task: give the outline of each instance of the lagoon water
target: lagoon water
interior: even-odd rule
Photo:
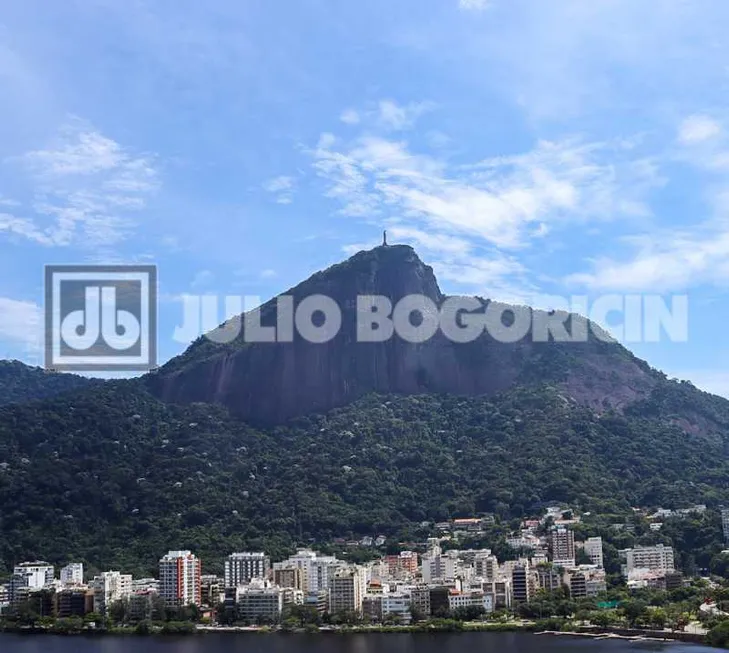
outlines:
[[[539,636],[521,633],[403,634],[320,634],[316,635],[237,633],[179,637],[154,637],[114,636],[102,637],[0,634],[0,653],[491,653],[647,653],[653,651],[663,651],[667,653],[706,653],[717,650],[701,646],[679,643],[637,642],[621,640],[595,640],[588,638],[543,635]]]

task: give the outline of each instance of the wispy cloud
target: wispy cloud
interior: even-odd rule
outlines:
[[[729,278],[729,140],[721,123],[704,115],[693,115],[680,122],[676,137],[676,149],[671,156],[679,162],[692,168],[692,174],[700,174],[707,212],[693,223],[685,218],[679,226],[661,226],[620,239],[619,246],[627,252],[622,258],[615,256],[598,256],[592,261],[590,270],[569,275],[566,279],[567,284],[578,284],[596,291],[621,290],[683,291],[693,286],[707,284],[727,287]]]
[[[340,120],[345,124],[354,125],[359,123],[361,119],[359,112],[354,109],[350,108],[343,111],[340,116]]]
[[[491,0],[459,0],[459,8],[463,10],[472,11],[482,11],[492,6]]]
[[[295,181],[293,177],[283,175],[271,179],[263,184],[263,189],[275,196],[275,201],[280,204],[290,204],[293,200],[293,195],[295,188]]]
[[[47,246],[63,246],[74,244],[85,246],[111,246],[128,236],[134,225],[130,215],[145,207],[148,198],[159,186],[158,173],[152,156],[135,154],[81,121],[74,120],[62,130],[59,136],[48,148],[31,151],[19,158],[8,160],[4,164],[25,168],[33,200],[30,204],[11,207],[0,217],[0,230],[22,236]]]
[[[434,109],[435,105],[431,102],[426,101],[422,102],[413,102],[406,105],[400,105],[393,100],[387,99],[379,102],[378,109],[378,120],[380,125],[385,128],[397,131],[411,129],[415,124],[419,117],[425,113]]]
[[[642,222],[651,218],[650,193],[664,182],[654,159],[638,152],[633,141],[586,142],[579,138],[538,141],[529,152],[456,164],[436,149],[426,153],[417,152],[407,141],[368,133],[347,141],[325,132],[311,153],[316,174],[325,182],[324,194],[338,202],[340,215],[387,226],[390,238],[416,245],[434,262],[441,278],[492,296],[495,291],[502,298],[523,298],[538,291],[518,253],[528,249],[547,235],[564,229],[618,220]],[[348,252],[360,246],[351,245]]]
[[[579,221],[642,217],[650,212],[643,195],[661,180],[649,160],[630,157],[629,153],[616,153],[606,143],[582,143],[576,140],[540,141],[531,152],[514,156],[488,159],[468,165],[451,165],[447,160],[412,152],[406,142],[366,136],[348,145],[326,135],[313,153],[315,170],[327,183],[327,195],[342,202],[341,213],[351,217],[374,218],[398,218],[423,227],[481,239],[490,245],[505,248],[522,248],[534,237],[543,234],[547,225]]]
[[[719,122],[706,115],[695,114],[685,119],[681,124],[679,128],[679,142],[690,145],[703,142],[719,136],[722,132],[722,128]]]
[[[33,302],[16,300],[0,296],[0,340],[21,345],[25,348],[25,353],[32,353],[40,351],[42,344],[42,335],[43,318],[41,308]]]

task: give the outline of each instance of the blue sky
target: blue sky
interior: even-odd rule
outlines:
[[[49,263],[157,263],[160,277],[160,354],[163,361],[185,348],[171,338],[183,312],[178,298],[185,293],[274,295],[359,248],[376,245],[385,226],[392,242],[410,243],[434,269],[445,291],[535,302],[543,295],[637,293],[688,294],[689,342],[629,345],[637,354],[668,373],[729,396],[729,348],[725,336],[729,241],[729,4],[722,0],[559,0],[275,1],[70,0],[55,2],[0,0],[0,355],[40,364],[42,265]]]

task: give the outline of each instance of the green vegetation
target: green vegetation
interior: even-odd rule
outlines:
[[[0,360],[0,405],[26,402],[50,397],[64,393],[85,388],[100,383],[93,380],[70,374],[62,374],[50,372],[40,368],[29,367],[18,361],[12,360]]]
[[[712,507],[729,500],[729,467],[723,439],[688,434],[679,426],[644,410],[645,415],[596,414],[572,403],[549,387],[517,389],[492,399],[443,396],[371,396],[325,415],[313,415],[268,431],[256,430],[233,418],[223,408],[199,403],[182,408],[159,402],[132,381],[105,383],[80,395],[63,395],[43,402],[0,407],[0,569],[21,560],[39,558],[58,564],[74,559],[103,568],[120,568],[142,576],[155,571],[158,557],[171,547],[195,549],[210,572],[219,571],[223,556],[236,549],[266,549],[276,558],[301,544],[380,533],[407,541],[428,534],[419,523],[489,512],[501,523],[487,537],[499,556],[508,520],[537,511],[547,503],[561,502],[624,522],[633,505],[679,506],[701,501]],[[588,527],[614,537],[616,548],[645,540],[673,541],[688,566],[728,568],[722,557],[717,515],[678,534],[669,523],[657,535],[639,524],[636,533],[617,532],[603,520]],[[617,571],[616,549],[606,550],[613,574]]]

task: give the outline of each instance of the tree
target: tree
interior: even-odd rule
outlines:
[[[426,620],[427,616],[422,610],[412,603],[410,606],[411,622],[414,623],[418,623]]]
[[[650,624],[659,629],[663,629],[665,627],[668,620],[668,616],[665,610],[661,608],[655,608],[650,611],[648,619],[649,619]]]
[[[711,629],[707,634],[706,638],[708,645],[719,648],[725,648],[729,647],[729,619],[723,621]]]
[[[616,621],[616,616],[612,611],[604,610],[594,612],[590,613],[589,620],[594,625],[604,628],[613,625]]]
[[[113,623],[118,624],[124,623],[126,621],[128,612],[128,601],[120,600],[111,604],[108,612],[109,616]]]
[[[639,621],[645,617],[647,612],[647,605],[643,600],[630,599],[623,602],[620,609],[623,615],[626,619],[629,625],[632,627],[637,625]]]

